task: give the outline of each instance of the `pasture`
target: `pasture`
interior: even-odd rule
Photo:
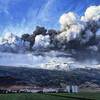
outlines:
[[[81,93],[75,94],[61,93],[45,93],[47,94],[41,93],[18,93],[20,94],[16,93],[18,94],[14,93],[16,94],[0,94],[0,100],[100,100],[100,93]]]

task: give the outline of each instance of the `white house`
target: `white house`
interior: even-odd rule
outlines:
[[[43,88],[43,93],[55,92],[58,92],[58,89],[54,88]]]
[[[79,91],[79,87],[76,85],[67,85],[66,88],[67,92],[70,93],[78,93]]]

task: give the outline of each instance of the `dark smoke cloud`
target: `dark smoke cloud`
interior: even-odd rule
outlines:
[[[88,8],[87,8],[84,14],[84,16],[79,16],[73,12],[64,13],[60,18],[59,20],[61,27],[59,30],[59,31],[52,29],[47,30],[45,27],[37,26],[36,28],[32,34],[23,34],[22,37],[23,40],[29,42],[30,44],[30,48],[31,50],[35,48],[46,48],[63,49],[70,48],[75,49],[86,48],[95,50],[99,50],[100,44],[99,42],[100,38],[100,6],[92,6]],[[2,40],[1,38],[0,41]]]

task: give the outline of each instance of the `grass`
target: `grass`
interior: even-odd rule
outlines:
[[[91,93],[87,93],[86,92],[82,93],[76,93],[78,94],[73,93],[71,94],[65,93],[55,94],[58,95],[69,97],[74,97],[79,98],[77,97],[82,98],[90,99],[99,100],[100,100],[100,92]],[[85,99],[83,99],[83,100],[84,100]]]
[[[60,96],[57,97],[49,95],[43,94],[33,94],[29,93],[31,94],[1,94],[0,96],[0,100],[73,100],[71,99],[67,99],[63,97],[58,97]]]
[[[44,94],[34,93],[36,94],[28,93],[22,93],[24,94],[20,93],[22,94],[0,94],[0,100],[100,100],[100,93],[81,93],[75,94],[61,93],[54,93]]]

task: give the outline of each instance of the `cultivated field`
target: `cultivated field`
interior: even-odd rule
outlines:
[[[25,94],[0,94],[0,100],[100,100],[100,93],[82,93],[74,94],[60,93],[43,94],[37,93],[34,94],[30,93],[25,93],[27,94],[23,93]]]

